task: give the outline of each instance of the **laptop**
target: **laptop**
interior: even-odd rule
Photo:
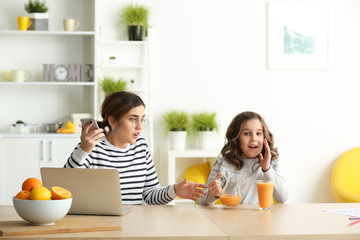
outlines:
[[[108,215],[123,215],[132,209],[122,207],[122,201],[120,184],[119,173],[117,169],[93,169],[71,168],[56,168],[44,167],[40,170],[43,185],[49,189],[54,186],[58,186],[69,190],[72,194],[72,205],[68,214]]]

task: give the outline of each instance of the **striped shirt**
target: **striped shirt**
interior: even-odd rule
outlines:
[[[146,140],[142,137],[138,138],[135,144],[130,144],[125,148],[119,148],[114,146],[104,137],[99,144],[95,146],[90,154],[86,153],[80,148],[80,144],[76,147],[68,159],[64,167],[69,168],[101,168],[99,169],[116,168],[119,172],[121,191],[123,204],[132,205],[151,204],[156,205],[168,203],[177,197],[174,191],[174,186],[161,187],[158,180],[156,172]]]

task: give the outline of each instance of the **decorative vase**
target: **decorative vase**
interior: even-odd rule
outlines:
[[[48,31],[48,26],[49,14],[47,13],[33,13],[29,14],[29,19],[30,19],[32,24],[31,25],[28,29],[29,30],[35,30],[44,31]]]
[[[186,141],[187,133],[186,131],[171,131],[169,132],[170,140],[170,148],[173,150],[184,150],[186,145]]]
[[[129,41],[142,41],[143,39],[143,26],[137,25],[130,25],[132,26],[128,26],[128,33]]]

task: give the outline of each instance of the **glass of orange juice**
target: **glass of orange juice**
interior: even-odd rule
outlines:
[[[240,204],[241,200],[241,176],[240,174],[236,172],[231,172],[233,173],[228,173],[227,176],[222,175],[223,180],[225,183],[225,185],[223,189],[223,193],[220,197],[220,200],[223,205],[232,206],[230,207],[235,207]]]
[[[259,205],[259,209],[264,210],[270,210],[271,208],[273,196],[273,191],[274,183],[270,180],[258,180],[256,181],[257,185],[258,195]]]

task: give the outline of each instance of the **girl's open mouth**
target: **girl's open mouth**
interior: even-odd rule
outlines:
[[[251,145],[248,147],[252,150],[255,150],[259,147],[255,145]]]

